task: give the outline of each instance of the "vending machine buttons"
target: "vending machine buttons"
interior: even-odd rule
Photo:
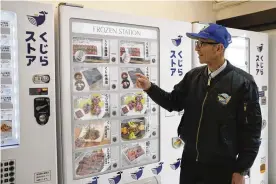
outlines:
[[[8,160],[6,161],[2,161],[1,164],[1,183],[5,183],[14,184],[15,180],[15,160]]]
[[[38,124],[43,125],[47,124],[50,114],[50,99],[47,97],[41,97],[39,98],[35,98],[34,101],[34,115]]]
[[[34,84],[40,84],[49,83],[50,81],[50,76],[48,75],[43,75],[38,74],[34,75],[32,79]]]
[[[13,182],[15,180],[12,176],[9,180],[11,182]]]
[[[117,163],[114,163],[113,166],[113,168],[116,168],[117,167]]]
[[[10,172],[9,175],[10,176],[14,176],[14,172]]]

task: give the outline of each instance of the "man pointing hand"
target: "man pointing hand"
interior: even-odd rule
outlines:
[[[259,150],[262,123],[261,108],[260,110],[258,88],[252,76],[244,71],[232,65],[224,56],[225,50],[231,42],[231,36],[225,27],[215,24],[210,24],[198,33],[187,33],[187,36],[195,40],[195,48],[201,63],[207,65],[194,68],[185,74],[184,78],[177,84],[171,92],[166,92],[155,84],[150,82],[148,78],[140,74],[136,74],[137,78],[136,84],[138,88],[143,89],[153,101],[168,111],[180,111],[185,110],[177,131],[179,136],[185,143],[181,165],[180,184],[195,184],[199,182],[206,184],[244,184],[245,177],[253,164]]]

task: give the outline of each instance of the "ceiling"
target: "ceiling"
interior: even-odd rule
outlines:
[[[218,11],[225,8],[232,6],[236,6],[241,4],[242,3],[248,2],[252,0],[242,0],[236,1],[220,0],[213,0],[213,10]]]

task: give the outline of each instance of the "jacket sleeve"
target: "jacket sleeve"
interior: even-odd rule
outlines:
[[[167,92],[162,89],[156,85],[152,83],[150,88],[146,91],[150,98],[156,103],[165,109],[171,112],[172,111],[182,111],[185,107],[185,101],[187,94],[188,90],[186,89],[188,88],[187,83],[188,73],[186,73],[184,77],[179,83],[175,85],[173,90],[171,92]]]
[[[255,160],[258,153],[261,142],[260,137],[261,137],[262,119],[261,111],[260,107],[259,100],[258,88],[252,77],[252,81],[247,83],[245,86],[244,97],[243,95],[244,102],[242,110],[239,112],[242,114],[243,120],[239,122],[238,138],[238,146],[239,144],[238,151],[239,151],[238,156],[236,163],[234,172],[239,172],[237,173],[245,172],[249,171],[253,164]]]

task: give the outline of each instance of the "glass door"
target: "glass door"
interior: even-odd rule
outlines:
[[[249,73],[250,62],[249,52],[249,45],[250,41],[249,38],[239,37],[232,36],[232,42],[226,50],[225,54],[225,58],[227,58],[230,62],[230,63],[239,68]]]

